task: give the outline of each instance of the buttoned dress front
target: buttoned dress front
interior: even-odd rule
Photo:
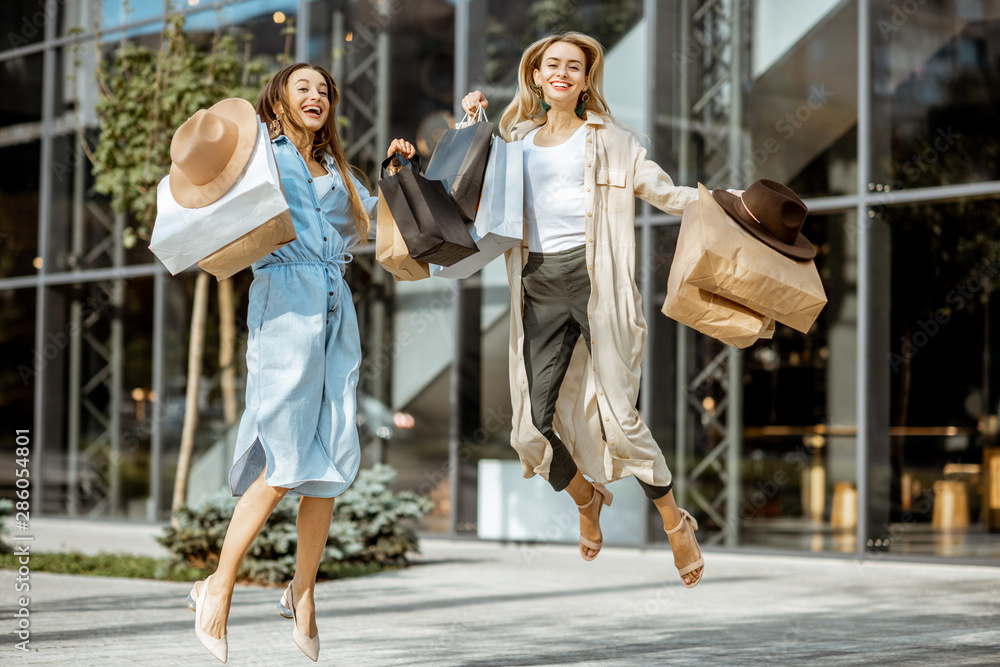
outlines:
[[[289,489],[288,495],[331,498],[340,494],[352,484],[361,462],[356,419],[356,394],[361,358],[360,335],[351,292],[344,278],[350,250],[359,241],[352,217],[348,193],[331,157],[325,156],[326,167],[332,175],[332,187],[318,197],[306,163],[292,142],[282,135],[272,141],[276,163],[298,238],[253,265],[254,278],[249,292],[246,408],[239,426],[234,462],[228,478],[233,496],[242,495],[264,470],[267,485]],[[377,201],[356,179],[354,183],[371,218],[375,218]]]
[[[584,205],[586,232],[585,254],[591,290],[587,310],[591,338],[590,351],[582,337],[577,341],[557,399],[553,425],[581,472],[603,484],[633,475],[650,486],[665,488],[671,484],[671,474],[657,443],[636,408],[647,330],[636,280],[634,209],[636,196],[669,213],[680,215],[684,207],[699,196],[697,189],[675,185],[670,177],[648,157],[635,136],[599,115],[589,112],[585,121]],[[525,478],[538,474],[548,480],[552,454],[551,443],[533,424],[529,388],[524,359],[524,344],[522,271],[529,257],[527,244],[509,250],[505,255],[511,298],[509,373],[513,411],[511,443],[519,454]],[[531,118],[516,125],[507,140],[521,140],[544,120]]]

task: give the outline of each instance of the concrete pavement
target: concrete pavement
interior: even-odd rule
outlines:
[[[528,547],[424,539],[423,553],[412,568],[373,576],[323,583],[316,590],[321,646],[320,664],[417,667],[422,666],[606,665],[625,666],[670,665],[1000,665],[1000,568],[892,563],[814,558],[769,557],[708,552],[705,579],[693,591],[682,588],[668,552],[606,548],[594,563],[582,562],[573,546]],[[189,584],[34,573],[30,576],[30,652],[15,650],[15,573],[1,572],[3,665],[219,665],[197,641],[193,631],[194,616],[184,604]],[[292,624],[274,611],[282,590],[240,586],[236,591],[229,623],[229,665],[312,665],[291,641]]]

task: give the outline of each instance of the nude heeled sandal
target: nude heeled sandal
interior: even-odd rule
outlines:
[[[703,576],[704,570],[695,582],[691,584],[684,582],[683,576],[704,567],[705,562],[699,545],[698,550],[699,558],[691,564],[678,568],[679,575],[684,586],[688,588],[692,588],[700,582]],[[698,523],[685,509],[679,509],[681,515],[681,519],[675,528],[665,531],[668,536],[678,532],[684,525],[686,521],[690,521],[695,532],[698,528]]]
[[[290,581],[277,607],[279,614],[283,617],[293,620],[293,630],[292,637],[295,644],[299,647],[302,652],[314,662],[318,661],[319,649],[320,647],[318,633],[315,637],[309,637],[298,629],[295,617],[295,602],[292,587],[293,583]]]
[[[211,575],[202,582],[195,582],[187,598],[187,604],[190,609],[195,612],[195,629],[196,635],[199,640],[211,654],[223,663],[227,663],[228,651],[227,634],[220,638],[213,637],[203,630],[201,624],[201,612],[205,605],[202,605]],[[198,590],[198,583],[202,583],[200,596]]]
[[[601,504],[610,506],[614,495],[601,484],[596,482],[591,482],[594,491],[591,499],[585,504],[576,506],[581,510],[587,510],[597,499],[599,504],[598,513],[598,520],[599,522]],[[603,538],[599,541],[595,542],[585,538],[581,533],[579,541],[581,557],[586,561],[593,561],[599,553],[603,544]],[[593,555],[588,557],[584,552],[584,548],[590,549],[596,551]]]

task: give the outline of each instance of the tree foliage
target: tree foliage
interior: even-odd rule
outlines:
[[[115,52],[109,63],[98,63],[97,77],[101,92],[96,111],[100,124],[99,141],[92,154],[96,191],[109,197],[114,211],[130,213],[134,218],[139,236],[147,237],[155,218],[156,185],[170,170],[169,146],[175,130],[195,112],[226,98],[239,97],[255,102],[257,87],[247,85],[259,77],[264,65],[247,60],[239,51],[237,37],[216,34],[210,51],[199,50],[184,32],[185,17],[177,12],[166,16],[159,51],[126,42]]]

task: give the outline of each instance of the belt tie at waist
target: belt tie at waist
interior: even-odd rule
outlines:
[[[346,265],[353,260],[353,256],[351,253],[343,252],[334,255],[323,260],[327,267],[338,269],[342,277],[346,274]]]

